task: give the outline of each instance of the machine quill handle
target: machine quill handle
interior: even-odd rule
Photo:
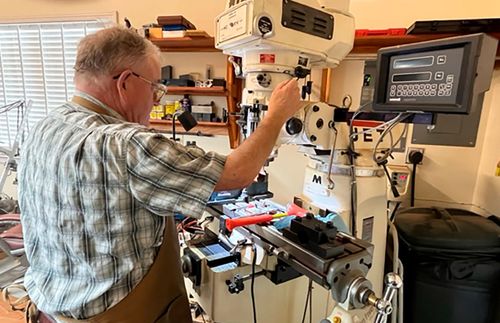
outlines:
[[[402,280],[398,274],[392,273],[388,273],[385,278],[385,287],[384,294],[382,298],[376,300],[374,305],[377,311],[377,314],[375,318],[375,323],[385,323],[389,314],[391,314],[393,309],[391,304],[393,296],[402,285],[403,284]]]

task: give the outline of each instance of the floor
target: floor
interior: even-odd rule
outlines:
[[[4,258],[0,252],[0,291],[3,287],[13,283],[18,283],[22,281],[22,277],[24,273],[24,268],[11,258],[5,257]],[[8,303],[5,301],[0,293],[0,323],[25,323],[24,313],[17,311],[13,311]],[[203,317],[200,316],[193,319],[193,323],[209,323],[210,321]],[[18,298],[26,295],[21,291],[17,290],[13,290],[13,295]]]
[[[15,282],[17,283],[19,278],[23,275],[24,271],[22,267],[20,267],[18,263],[0,254],[0,288]],[[0,294],[0,323],[24,323],[25,321],[23,313],[18,311],[12,311],[9,304],[5,301],[4,301],[2,296]],[[14,295],[18,297],[22,297],[24,295],[18,294]]]
[[[21,312],[14,312],[11,310],[9,305],[0,297],[0,322],[5,323],[21,323],[25,322],[23,313]]]
[[[0,299],[0,322],[3,323],[24,323],[25,321],[23,313],[19,312],[15,312],[11,310],[9,305],[5,302],[3,300],[1,296]],[[199,317],[194,319],[192,323],[209,323],[210,321],[208,319]]]

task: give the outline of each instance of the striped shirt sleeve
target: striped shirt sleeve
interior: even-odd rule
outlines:
[[[166,138],[160,134],[148,131],[139,131],[130,138],[127,151],[127,170],[130,178],[129,182],[131,193],[142,204],[153,213],[164,216],[179,212],[187,216],[199,218],[202,214],[206,204],[224,168],[226,157],[213,152],[204,152],[200,147],[186,147]]]

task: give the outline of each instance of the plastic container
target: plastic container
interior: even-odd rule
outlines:
[[[400,257],[404,266],[404,323],[448,323],[463,322],[486,323],[500,322],[500,227],[492,221],[468,211],[455,209],[425,208],[411,208],[398,212],[395,221],[400,241]]]

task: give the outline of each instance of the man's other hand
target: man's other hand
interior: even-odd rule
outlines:
[[[269,109],[268,113],[266,117],[270,117],[275,118],[281,123],[283,123],[294,115],[302,106],[300,99],[300,96],[297,79],[289,79],[291,80],[286,80],[278,84],[274,90],[270,99],[269,105]]]

